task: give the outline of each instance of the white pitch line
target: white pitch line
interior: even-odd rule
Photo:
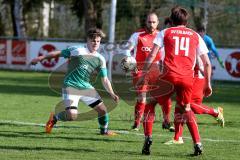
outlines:
[[[33,123],[17,121],[7,120],[0,120],[0,124],[3,123],[15,125],[21,125],[34,126],[38,126],[45,127],[45,124],[37,123]],[[204,141],[215,142],[223,142],[236,143],[240,143],[240,140],[228,140],[220,139],[222,140],[216,139],[204,138],[200,138]],[[144,134],[142,133],[138,133],[135,131],[136,132],[131,131],[117,130],[113,130],[114,132],[122,134],[128,134],[140,136],[144,136]],[[171,135],[157,134],[153,134],[153,137],[167,137],[171,138],[173,136]],[[185,135],[184,139],[186,139],[190,140],[193,138],[189,137],[186,137]],[[57,125],[57,127],[65,127],[65,125]],[[91,130],[99,130],[97,129],[88,129]],[[72,127],[74,126],[69,126],[69,128]]]

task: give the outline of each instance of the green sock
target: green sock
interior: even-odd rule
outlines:
[[[108,132],[107,131],[108,127],[109,119],[108,113],[104,114],[106,115],[100,116],[98,117],[98,121],[101,134],[102,133]]]

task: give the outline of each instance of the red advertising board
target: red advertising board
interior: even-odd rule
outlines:
[[[26,51],[27,53],[26,41],[24,40],[12,40],[12,64],[25,65],[26,63],[27,58],[27,54]]]
[[[7,40],[2,40],[4,39],[0,40],[0,64],[6,64],[7,62]]]

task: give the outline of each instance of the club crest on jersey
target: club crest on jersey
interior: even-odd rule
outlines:
[[[82,68],[87,70],[88,69],[88,65],[81,65],[81,69]]]

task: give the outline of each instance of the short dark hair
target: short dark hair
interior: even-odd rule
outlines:
[[[170,18],[172,22],[172,23],[174,26],[181,25],[187,25],[188,20],[189,16],[189,15],[186,9],[183,8],[179,6],[175,6],[177,7],[173,7],[171,10],[171,13]]]
[[[105,34],[103,33],[101,29],[95,28],[90,28],[87,32],[87,38],[92,39],[97,38],[95,37],[99,37],[104,38],[105,36]]]
[[[203,25],[199,25],[201,26],[198,26],[196,30],[198,31],[196,32],[205,32],[206,30],[204,26]]]
[[[166,17],[164,20],[164,24],[165,26],[170,25],[171,26],[172,25],[172,21],[170,17]]]

